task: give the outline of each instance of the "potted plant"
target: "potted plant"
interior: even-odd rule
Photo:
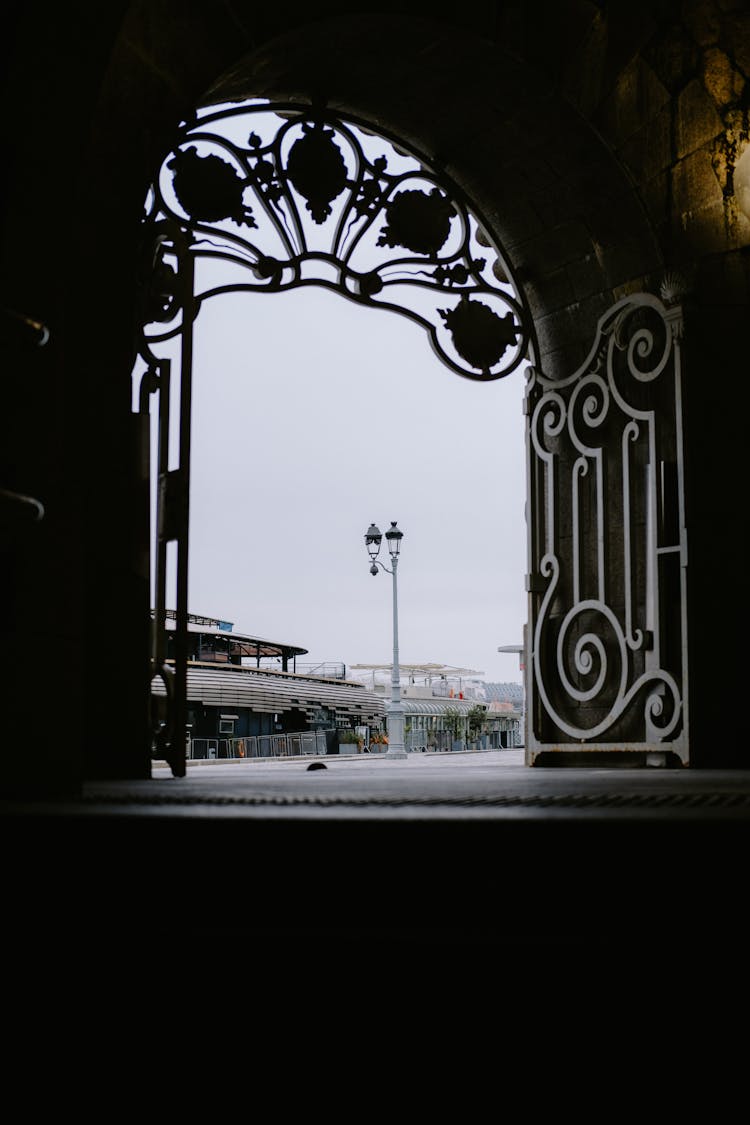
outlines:
[[[450,732],[452,740],[452,750],[459,751],[464,749],[464,741],[460,736],[464,726],[464,718],[462,714],[458,709],[451,707],[446,707],[443,716],[446,730]]]
[[[486,718],[486,708],[478,703],[470,708],[466,717],[471,744],[471,748],[475,750],[479,749],[479,742]]]

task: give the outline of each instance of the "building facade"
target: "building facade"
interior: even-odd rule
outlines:
[[[232,622],[190,614],[188,628],[186,755],[188,759],[269,757],[313,753],[338,753],[340,736],[359,728],[376,733],[382,729],[385,706],[381,697],[360,683],[296,671],[296,658],[307,653],[304,647],[236,631]],[[168,721],[165,705],[167,689],[162,679],[154,679],[152,686],[154,711],[162,727],[155,735],[153,754],[160,758],[160,736]],[[172,645],[167,645],[167,663],[173,667]]]

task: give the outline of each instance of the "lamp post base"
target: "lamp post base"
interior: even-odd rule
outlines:
[[[404,759],[408,758],[407,752],[403,749],[389,747],[384,757],[388,759]]]

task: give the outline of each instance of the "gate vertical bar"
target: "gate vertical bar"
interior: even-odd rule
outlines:
[[[179,430],[179,460],[177,472],[176,526],[177,562],[176,587],[176,615],[174,644],[175,670],[173,720],[169,764],[175,777],[185,776],[186,768],[188,621],[189,523],[192,382],[194,306],[194,268],[192,256],[187,252],[180,256],[180,275],[183,300],[183,318],[181,338],[180,405]]]
[[[168,469],[170,396],[171,390],[171,362],[165,358],[159,365],[159,402],[157,444],[157,480],[158,484],[157,501],[156,550],[154,585],[154,612],[152,657],[154,670],[164,670],[166,660],[166,584],[167,544],[164,515],[165,492]]]

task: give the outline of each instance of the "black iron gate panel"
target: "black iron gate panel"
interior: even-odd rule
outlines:
[[[472,380],[487,381],[505,377],[522,366],[532,354],[532,321],[506,256],[475,209],[434,161],[318,105],[251,103],[201,109],[182,128],[149,193],[144,221],[144,284],[139,353],[147,368],[141,385],[140,410],[147,413],[149,399],[159,392],[159,434],[155,596],[152,678],[165,684],[166,693],[152,692],[156,753],[166,758],[177,776],[185,773],[189,483],[193,326],[204,300],[228,292],[277,293],[310,284],[334,290],[355,303],[397,311],[422,328],[433,351],[452,371]],[[173,659],[167,656],[165,624],[166,547],[176,544],[176,621]],[[179,439],[169,435],[169,362],[160,349],[179,340]],[[172,469],[164,451],[172,440],[177,461]]]
[[[686,591],[687,548],[684,515],[680,348],[682,321],[680,309],[645,293],[622,300],[600,321],[594,346],[582,367],[567,379],[552,380],[531,368],[526,393],[529,494],[527,500],[529,548],[528,619],[526,642],[527,708],[526,759],[528,764],[562,763],[559,755],[597,751],[673,756],[688,765]]]

